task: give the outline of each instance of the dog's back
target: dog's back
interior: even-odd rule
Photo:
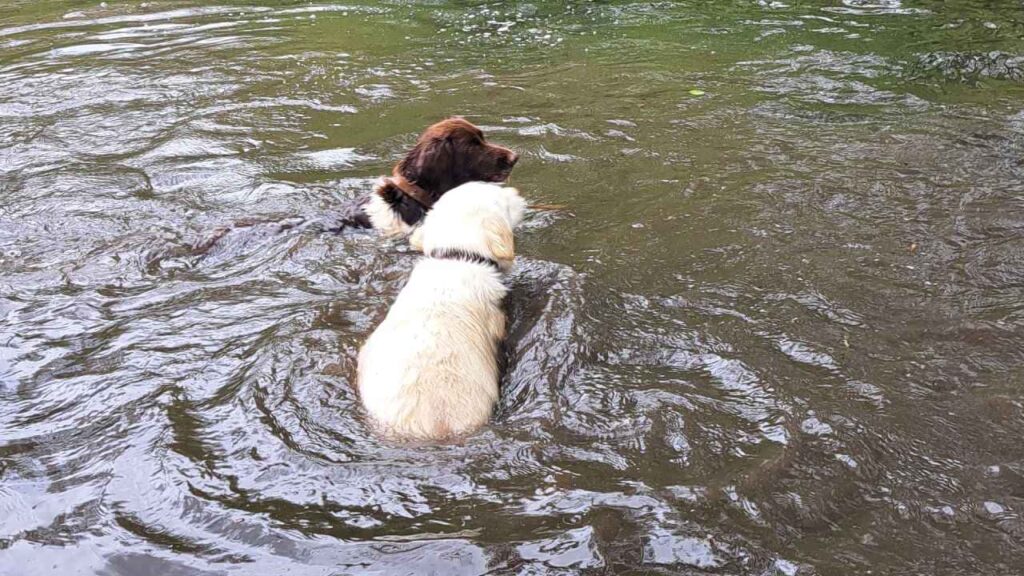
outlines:
[[[365,344],[359,356],[359,389],[362,400],[370,416],[386,435],[398,438],[437,439],[468,433],[486,423],[498,398],[498,345],[505,333],[505,319],[500,305],[506,291],[497,271],[456,261],[425,259],[416,266],[407,284],[382,323]]]
[[[473,182],[457,187],[440,199],[421,226],[411,236],[410,243],[425,253],[385,319],[359,352],[358,387],[368,415],[385,435],[400,439],[440,439],[470,433],[487,422],[498,399],[498,347],[505,334],[505,319],[501,304],[507,290],[500,275],[511,267],[514,257],[513,227],[521,221],[526,205],[516,189],[483,182]]]

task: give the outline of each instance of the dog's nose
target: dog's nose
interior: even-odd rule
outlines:
[[[508,158],[508,162],[510,167],[514,167],[518,161],[519,157],[520,156],[516,153],[511,151],[510,150]]]

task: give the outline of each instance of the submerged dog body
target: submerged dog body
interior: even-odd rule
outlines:
[[[476,181],[453,189],[439,201],[410,241],[427,256],[419,262],[386,317],[365,344],[359,354],[358,384],[361,400],[371,419],[384,435],[398,439],[434,440],[471,433],[488,421],[498,398],[499,361],[497,352],[507,326],[501,303],[507,291],[501,275],[510,268],[514,257],[513,228],[521,221],[526,204],[515,189]]]
[[[255,238],[255,229],[260,228],[263,234],[276,233],[293,228],[335,232],[350,228],[374,229],[387,236],[402,236],[410,234],[422,221],[437,200],[451,189],[468,182],[505,182],[518,160],[518,155],[510,149],[487,142],[481,129],[463,118],[453,117],[433,124],[422,133],[414,146],[393,169],[391,176],[381,177],[371,192],[346,203],[340,210],[311,219],[297,217],[284,220],[264,219],[245,219],[218,228],[188,248],[191,254],[208,254],[232,231],[250,229],[249,234],[241,237],[242,242]]]

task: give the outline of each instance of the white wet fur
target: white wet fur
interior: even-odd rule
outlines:
[[[415,228],[404,222],[396,210],[389,205],[377,191],[386,184],[382,178],[376,185],[374,191],[364,209],[374,229],[378,230],[385,236],[391,237],[408,235]]]
[[[507,291],[500,274],[511,267],[514,257],[513,229],[522,219],[527,204],[514,188],[474,181],[453,189],[440,198],[409,240],[413,246],[428,256],[420,260],[382,323],[371,335],[360,352],[358,366],[358,386],[361,400],[374,425],[386,436],[397,439],[435,440],[468,434],[486,424],[498,399],[498,347],[505,334],[506,322],[501,303]],[[487,263],[429,258],[433,250],[455,249],[478,254],[498,262],[501,272]]]

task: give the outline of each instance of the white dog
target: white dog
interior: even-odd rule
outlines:
[[[498,347],[505,334],[506,320],[501,303],[507,291],[501,276],[511,267],[514,257],[513,229],[521,220],[527,205],[516,189],[482,182],[471,182],[453,189],[440,198],[410,240],[413,247],[425,253],[381,324],[371,335],[360,352],[358,366],[358,389],[367,413],[385,436],[397,439],[434,440],[469,434],[488,422],[498,398]]]

